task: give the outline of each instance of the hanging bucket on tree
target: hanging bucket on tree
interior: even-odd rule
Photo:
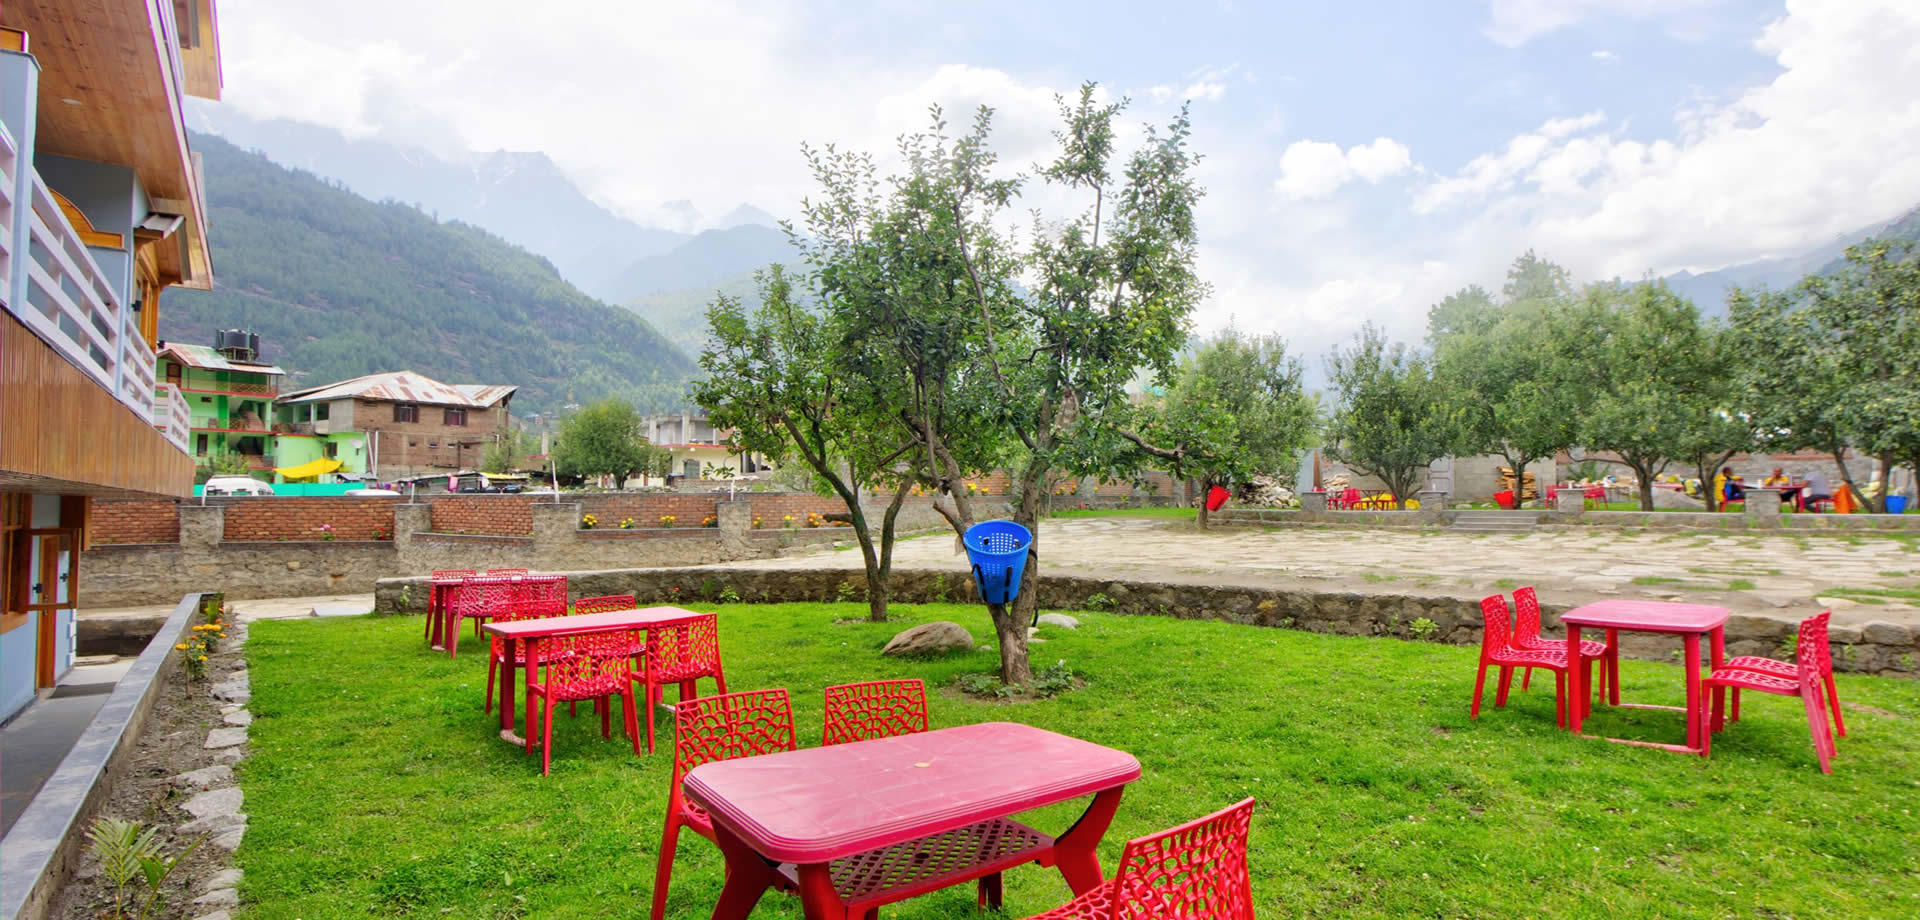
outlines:
[[[989,605],[1003,605],[1011,602],[1018,593],[1021,579],[1033,539],[1029,529],[1013,521],[997,520],[977,523],[969,528],[962,537],[970,561],[977,588],[983,600]]]

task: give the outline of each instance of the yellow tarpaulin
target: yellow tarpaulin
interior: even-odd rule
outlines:
[[[306,463],[291,467],[274,469],[281,476],[289,480],[314,478],[322,474],[334,472],[342,466],[341,460],[327,458],[321,458]]]

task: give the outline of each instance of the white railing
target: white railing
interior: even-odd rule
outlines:
[[[175,384],[163,383],[154,388],[152,399],[153,404],[152,417],[154,427],[159,430],[184,452],[190,452],[191,424],[190,408],[185,396]]]
[[[152,415],[154,406],[156,356],[140,334],[131,327],[131,317],[128,318],[129,326],[122,337],[123,345],[119,394],[121,401],[129,405],[144,418]]]
[[[16,239],[15,194],[19,156],[16,144],[4,124],[0,124],[0,306],[13,300],[13,251]]]
[[[27,171],[13,187],[21,189],[26,200],[14,203],[11,227],[17,225],[6,260],[14,288],[3,308],[144,420],[155,418],[156,357],[134,326],[134,317],[74,229],[40,176],[16,155],[14,169]]]
[[[9,304],[9,311],[103,387],[117,394],[119,365],[125,322],[125,309],[38,175],[34,174],[31,183],[31,201],[27,203],[24,259],[18,269],[25,275],[22,302]]]

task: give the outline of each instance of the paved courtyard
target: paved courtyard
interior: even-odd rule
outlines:
[[[1795,619],[1831,607],[1839,626],[1879,621],[1920,625],[1920,541],[1866,533],[1773,535],[1604,530],[1541,532],[1519,535],[1472,535],[1437,530],[1271,529],[1220,528],[1202,534],[1188,523],[1149,518],[1095,517],[1051,520],[1042,524],[1040,553],[1047,570],[1175,582],[1243,584],[1387,594],[1440,594],[1475,598],[1521,585],[1534,585],[1548,602],[1573,604],[1604,597],[1634,596],[1720,604],[1742,613]],[[895,550],[896,567],[967,569],[954,540],[936,535],[903,541]],[[858,569],[862,560],[855,549],[805,557],[807,564]],[[793,558],[734,564],[790,568]]]

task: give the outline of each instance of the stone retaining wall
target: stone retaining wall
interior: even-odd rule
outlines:
[[[1377,635],[1467,645],[1480,642],[1481,616],[1477,598],[1326,592],[1246,586],[1203,586],[1048,574],[1039,583],[1040,605],[1049,609],[1102,609],[1122,613],[1204,619],[1342,635]],[[727,589],[752,602],[837,601],[845,584],[861,597],[865,581],[860,570],[782,569],[703,567],[568,572],[570,593],[576,597],[632,593],[644,603],[718,597]],[[1920,648],[1913,630],[1900,624],[1870,623],[1864,626],[1832,628],[1836,669],[1907,676],[1920,675]],[[1735,614],[1726,627],[1727,655],[1789,656],[1795,624],[1772,618]],[[894,600],[905,603],[976,602],[971,581],[950,572],[895,570],[890,584]],[[376,587],[376,610],[388,613],[423,613],[427,594],[425,578],[380,579]],[[1625,634],[1622,650],[1631,657],[1670,660],[1678,643],[1660,637]],[[1566,605],[1543,603],[1544,625],[1554,630]]]

